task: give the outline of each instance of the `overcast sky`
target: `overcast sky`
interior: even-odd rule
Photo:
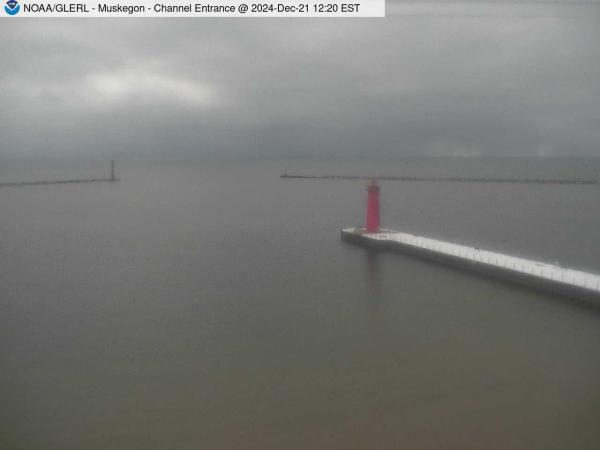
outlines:
[[[257,157],[380,157],[416,155],[584,155],[600,157],[600,3],[563,4],[543,1],[523,6],[513,2],[482,4],[427,4],[389,2],[387,19],[171,19],[31,20],[2,18],[0,27],[0,156],[85,156],[190,158],[194,156]]]

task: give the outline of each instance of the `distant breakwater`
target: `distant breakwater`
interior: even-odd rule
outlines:
[[[0,188],[13,187],[26,186],[49,185],[65,184],[82,183],[116,182],[120,180],[117,178],[91,178],[89,179],[72,179],[56,180],[36,181],[8,182],[0,183]]]
[[[103,177],[88,178],[68,179],[43,180],[33,181],[7,182],[0,183],[0,188],[47,185],[71,184],[84,183],[92,183],[113,182],[120,181],[117,177],[115,160],[110,160],[110,171],[109,176]]]
[[[531,178],[523,179],[484,177],[433,177],[411,176],[374,176],[352,175],[323,175],[301,174],[288,174],[286,173],[279,176],[283,179],[320,179],[343,180],[358,180],[374,178],[380,180],[387,180],[411,182],[420,181],[449,182],[493,183],[513,183],[536,184],[570,184],[593,185],[600,184],[600,180],[570,179],[533,179]]]

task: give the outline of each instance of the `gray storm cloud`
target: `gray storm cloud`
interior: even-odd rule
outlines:
[[[395,157],[419,155],[577,155],[600,156],[600,4],[539,2],[515,10],[515,5],[492,2],[486,6],[443,2],[425,7],[415,3],[389,3],[387,19],[287,20],[220,19],[160,20],[0,20],[0,157],[58,157],[63,156],[158,157],[171,158],[200,156],[249,157]]]

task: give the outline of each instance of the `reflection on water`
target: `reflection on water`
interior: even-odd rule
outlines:
[[[384,281],[382,278],[380,258],[381,254],[373,249],[365,249],[364,254],[366,264],[365,273],[366,271],[367,288],[368,296],[367,294],[369,308],[375,311],[379,310],[379,307],[382,300],[382,284]]]

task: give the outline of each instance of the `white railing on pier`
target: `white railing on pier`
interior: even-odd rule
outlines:
[[[451,256],[478,264],[493,266],[536,277],[600,292],[600,275],[595,274],[522,258],[462,245],[450,243],[438,240],[390,230],[382,230],[383,232],[363,234],[364,238],[383,241],[390,241]],[[359,230],[345,229],[349,232],[356,232]]]

